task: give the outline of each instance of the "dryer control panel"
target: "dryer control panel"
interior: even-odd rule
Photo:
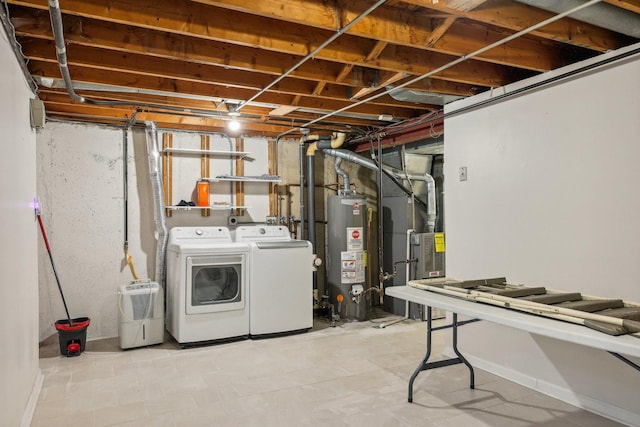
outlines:
[[[200,244],[232,243],[231,233],[227,227],[217,227],[176,227],[171,229],[169,235],[169,244],[178,244],[188,242],[196,242]]]
[[[239,226],[235,231],[235,242],[282,241],[290,241],[291,237],[287,227],[281,226],[257,225],[255,226]]]

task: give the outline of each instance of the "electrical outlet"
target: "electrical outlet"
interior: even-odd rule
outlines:
[[[459,170],[459,181],[466,181],[467,179],[467,167],[460,167]]]

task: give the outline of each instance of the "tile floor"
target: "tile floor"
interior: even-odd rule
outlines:
[[[533,391],[480,370],[476,370],[476,390],[468,389],[468,370],[462,365],[422,372],[416,381],[413,404],[406,403],[407,381],[423,355],[425,344],[425,323],[407,321],[382,329],[372,327],[379,319],[332,328],[320,320],[314,330],[306,334],[261,340],[250,340],[182,350],[169,337],[162,346],[120,351],[117,339],[88,342],[86,351],[80,357],[70,358],[58,356],[57,343],[41,349],[41,368],[44,375],[44,384],[32,423],[32,427],[173,426],[332,426],[434,426],[559,426],[614,426],[619,424]],[[433,355],[439,355],[444,347],[444,333],[436,333]]]

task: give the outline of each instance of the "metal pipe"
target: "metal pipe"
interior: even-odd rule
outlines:
[[[313,254],[317,254],[316,230],[315,217],[315,169],[314,165],[315,161],[315,156],[307,155],[307,175],[308,197],[308,240],[312,243]],[[314,291],[318,289],[317,271],[313,271],[313,289]]]
[[[308,206],[308,239],[312,244],[314,254],[317,254],[316,243],[315,211],[315,169],[314,165],[316,157],[307,155],[307,174]]]
[[[332,147],[336,148],[342,145],[347,135],[338,131],[330,136],[306,135],[300,139],[302,146],[306,142],[315,141],[308,146],[306,152],[307,162],[308,214],[308,222],[309,240],[312,244],[314,254],[317,254],[316,228],[315,211],[315,153],[320,143],[322,147]],[[318,289],[317,276],[317,272],[314,272],[313,279],[313,290]]]
[[[51,25],[55,43],[57,61],[68,95],[75,101],[92,105],[117,106],[135,106],[143,104],[128,101],[120,101],[98,100],[83,97],[77,94],[74,89],[67,62],[66,45],[64,38],[62,15],[61,9],[58,0],[49,0],[48,5],[50,16]]]
[[[322,116],[310,121],[303,125],[305,127],[321,121],[332,116],[379,98],[401,89],[440,72],[448,69],[460,63],[477,56],[489,50],[493,49],[529,33],[563,18],[571,14],[597,3],[603,0],[592,0],[543,21],[477,50],[471,53],[460,57],[442,66],[392,88],[388,89],[364,99]]]
[[[427,210],[429,222],[430,220],[435,228],[435,220],[437,213],[435,190],[435,181],[429,174],[421,175],[410,175],[406,174],[401,170],[382,164],[380,169],[375,161],[359,155],[347,150],[339,149],[323,149],[322,151],[326,154],[346,160],[368,168],[377,171],[381,169],[393,182],[407,194],[413,197],[413,200]],[[428,197],[428,204],[412,195],[411,190],[406,188],[399,180],[405,178],[413,180],[424,181],[427,183]]]
[[[342,160],[342,158],[338,157],[335,159],[335,163],[334,168],[337,174],[342,177],[343,181],[343,190],[342,190],[345,194],[349,194],[350,192],[350,178],[348,174],[345,170],[340,167]]]
[[[305,200],[305,164],[304,160],[305,158],[305,147],[304,143],[300,143],[299,148],[299,163],[300,185],[300,239],[305,240]]]
[[[378,255],[379,273],[378,278],[379,282],[378,287],[380,291],[379,294],[379,301],[382,306],[384,302],[384,232],[383,198],[382,183],[382,174],[383,170],[382,153],[382,143],[379,137],[377,139],[377,151],[378,149],[377,158],[378,162],[377,167],[377,198],[378,220]],[[370,141],[370,146],[373,156],[373,138]]]
[[[340,29],[328,39],[317,47],[289,69],[253,96],[248,100],[239,104],[236,109],[237,112],[246,105],[256,99],[272,87],[278,83],[298,68],[339,37],[348,31],[352,26],[375,10],[375,9],[383,4],[387,0],[379,0],[363,12],[346,25]]]
[[[412,255],[411,250],[411,235],[416,231],[413,229],[408,229],[406,233],[406,260],[410,260]],[[411,262],[406,262],[405,267],[405,284],[410,280],[410,270]],[[405,302],[405,318],[409,319],[410,313],[410,304],[408,298]]]

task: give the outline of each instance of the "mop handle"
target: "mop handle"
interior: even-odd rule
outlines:
[[[50,248],[49,244],[44,228],[40,214],[38,212],[37,217],[37,218],[39,225],[41,231],[47,251],[48,252],[50,252]]]
[[[43,238],[50,260],[55,279],[60,293],[66,314],[69,322],[70,327],[73,323],[71,317],[70,317],[66,302],[60,283],[57,273],[52,255],[49,244],[43,224],[40,214],[41,213],[37,213],[37,218],[39,225]]]

